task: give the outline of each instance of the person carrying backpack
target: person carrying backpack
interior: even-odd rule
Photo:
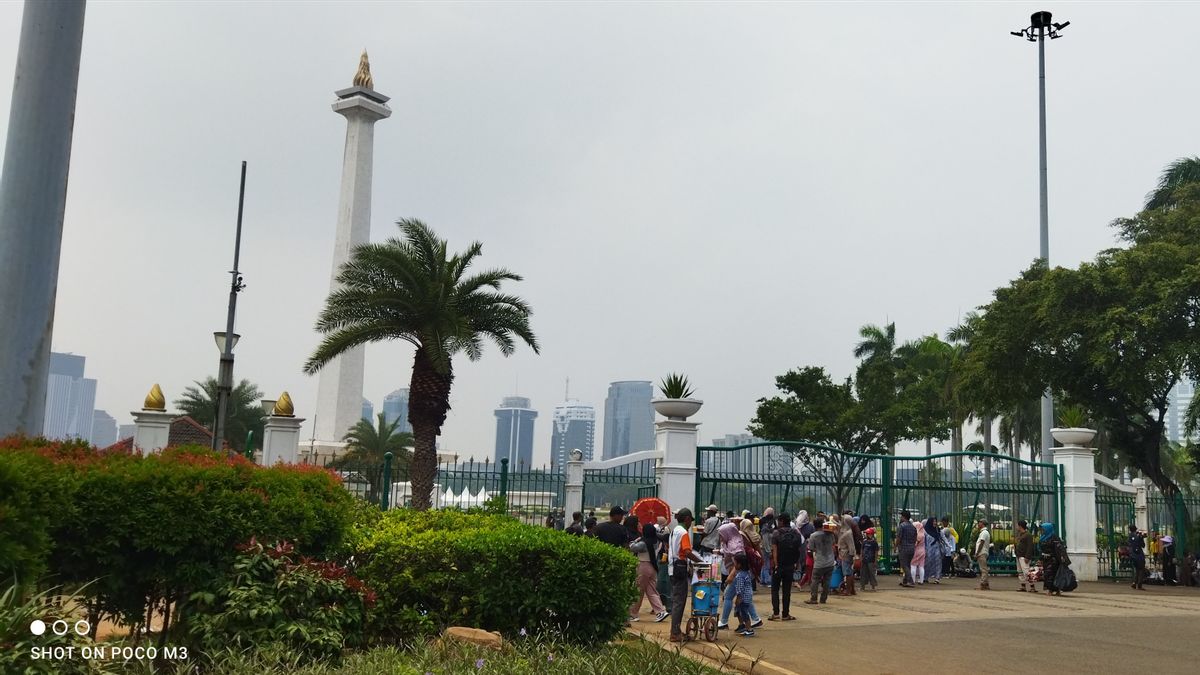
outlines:
[[[1143,584],[1146,574],[1145,540],[1144,534],[1139,531],[1136,525],[1132,524],[1129,527],[1129,537],[1126,545],[1127,549],[1126,554],[1134,569],[1134,577],[1131,587],[1140,590],[1145,590]]]
[[[777,518],[778,526],[771,532],[771,582],[772,614],[768,619],[774,621],[780,620],[787,621],[795,620],[790,613],[790,605],[793,575],[803,553],[803,538],[799,531],[791,527],[790,514],[782,513]],[[782,615],[780,611],[780,598],[782,590]]]

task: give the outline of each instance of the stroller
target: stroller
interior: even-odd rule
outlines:
[[[718,563],[709,563],[695,567],[695,578],[691,588],[691,606],[692,612],[686,624],[685,633],[688,639],[698,640],[702,632],[705,640],[716,643],[718,635],[717,624],[721,606],[721,593]]]

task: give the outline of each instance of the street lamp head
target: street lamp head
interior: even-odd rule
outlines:
[[[222,331],[213,333],[214,341],[220,353],[224,354],[226,350],[226,332]],[[229,346],[229,352],[231,353],[236,346],[240,338],[239,334],[233,333]]]
[[[1051,20],[1052,15],[1051,12],[1045,11],[1041,11],[1031,14],[1031,26],[1034,28],[1047,28],[1052,25]]]

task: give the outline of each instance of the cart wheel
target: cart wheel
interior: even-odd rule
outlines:
[[[685,633],[686,637],[691,640],[698,640],[700,633],[700,622],[695,616],[688,619]]]
[[[718,638],[717,618],[711,617],[705,621],[703,629],[704,631],[704,638],[710,642],[716,642]]]

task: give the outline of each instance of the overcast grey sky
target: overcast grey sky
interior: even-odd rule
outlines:
[[[1197,124],[1200,3],[479,4],[91,2],[87,13],[53,348],[87,355],[87,374],[99,380],[97,403],[125,423],[155,381],[173,400],[189,382],[215,373],[218,359],[210,332],[223,329],[234,231],[239,161],[249,161],[236,374],[258,383],[270,397],[288,389],[300,415],[311,419],[317,384],[300,367],[317,342],[312,326],[327,291],[345,122],[330,110],[334,90],[349,86],[361,48],[368,48],[377,90],[392,97],[393,116],[377,125],[372,238],[390,237],[400,216],[424,219],[459,250],[474,238],[484,242],[483,266],[507,266],[527,279],[509,288],[530,300],[543,352],[459,362],[443,447],[482,458],[494,445],[493,407],[517,389],[539,409],[535,462],[548,459],[551,411],[570,376],[571,394],[602,409],[608,382],[687,372],[703,400],[701,439],[742,432],[777,374],[800,365],[824,365],[838,378],[850,373],[859,325],[894,320],[902,340],[945,330],[1030,263],[1037,253],[1036,46],[1008,35],[1042,8],[1073,24],[1048,47],[1051,259],[1071,266],[1114,244],[1108,221],[1135,212],[1162,167],[1177,156],[1200,153]],[[396,343],[368,348],[365,394],[375,402],[410,379],[411,350]],[[0,92],[10,93],[22,6],[0,2]]]

